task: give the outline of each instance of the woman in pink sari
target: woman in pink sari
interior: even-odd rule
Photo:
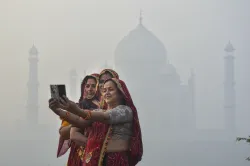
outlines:
[[[61,105],[58,101],[51,99],[49,102],[50,108],[58,115],[72,120],[72,123],[76,123],[84,127],[91,125],[91,129],[89,132],[88,139],[85,151],[83,163],[84,166],[134,166],[141,160],[143,153],[143,148],[141,132],[138,115],[129,92],[124,82],[115,78],[104,81],[103,92],[104,99],[107,105],[107,110],[98,109],[94,111],[80,109],[77,105],[65,97],[65,100],[61,100]],[[83,117],[77,120],[73,120],[77,116]]]
[[[81,157],[83,154],[84,147],[86,143],[87,139],[87,132],[83,130],[80,131],[77,129],[65,119],[62,119],[62,124],[60,130],[59,129],[60,135],[59,144],[58,148],[57,157],[59,157],[65,154],[70,147],[70,152],[67,164],[67,166],[81,166],[82,162],[81,161]],[[81,86],[81,94],[78,105],[82,108],[87,109],[94,109],[99,108],[99,103],[98,99],[99,99],[97,87],[99,79],[99,74],[93,74],[86,76],[83,80]],[[78,141],[73,141],[70,139],[70,133],[73,129],[73,131],[78,131],[78,132],[76,136]]]

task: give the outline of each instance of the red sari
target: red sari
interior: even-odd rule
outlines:
[[[113,78],[119,79],[119,77],[118,73],[111,69],[103,69],[100,73],[99,77],[102,77],[100,76],[106,73],[109,73],[112,77]],[[106,104],[103,99],[101,95],[100,96],[100,108],[106,108]]]
[[[81,154],[82,156],[84,152],[84,147],[76,145],[73,141],[69,140],[64,140],[61,136],[59,139],[59,143],[57,153],[57,157],[59,157],[65,154],[68,150],[70,147],[70,153],[68,159],[67,166],[81,166],[82,164]],[[98,100],[99,98],[99,93],[97,89],[96,91],[96,95],[91,99],[87,99],[89,101],[86,101],[86,94],[85,89],[84,89],[87,79],[91,77],[91,78],[95,78],[98,84],[99,78],[99,74],[94,73],[94,74],[89,75],[84,78],[81,85],[81,93],[82,91],[79,101],[79,106],[83,109],[90,109],[85,107],[97,108],[96,106],[87,104],[85,103],[91,103],[91,101],[95,99]],[[70,125],[69,123],[63,120],[62,121],[62,127]],[[81,101],[85,101],[84,104],[82,104],[83,102]],[[89,106],[86,106],[87,105]]]
[[[132,109],[133,113],[133,135],[130,141],[130,148],[128,152],[124,152],[106,153],[107,146],[112,133],[112,129],[111,125],[98,122],[93,122],[91,131],[90,131],[84,155],[83,166],[134,166],[141,160],[143,153],[143,148],[141,132],[138,115],[129,92],[124,82],[120,80],[113,78],[116,83],[118,88],[123,94],[127,105]]]

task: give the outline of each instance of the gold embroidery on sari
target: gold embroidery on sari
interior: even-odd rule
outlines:
[[[99,159],[98,164],[98,166],[102,166],[103,165],[103,161],[105,154],[107,150],[108,142],[109,141],[111,137],[109,136],[111,136],[112,128],[111,126],[110,126],[106,135],[103,145],[101,150]]]
[[[104,99],[102,98],[100,102],[100,108],[103,108],[105,103]]]
[[[116,84],[118,88],[124,95],[125,96],[126,96],[119,81],[117,80],[119,79],[113,78],[112,79]]]
[[[89,163],[90,159],[91,161],[92,156],[92,152],[88,152],[90,153],[86,154],[85,158],[85,162],[88,163]]]
[[[111,74],[114,79],[115,77],[117,76],[113,73],[114,72],[108,69],[104,69],[100,74],[101,75],[105,73],[106,72],[110,73]]]
[[[83,157],[85,152],[85,148],[82,146],[80,146],[77,150],[79,158],[82,160],[80,161],[83,161]]]

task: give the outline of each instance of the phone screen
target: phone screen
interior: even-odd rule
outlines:
[[[51,97],[59,100],[60,98],[61,97],[66,96],[66,86],[63,84],[58,84],[54,85],[50,85],[50,87]]]

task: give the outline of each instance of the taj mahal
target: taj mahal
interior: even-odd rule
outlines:
[[[235,58],[234,53],[235,49],[230,41],[224,47],[225,55],[220,57],[224,59],[224,82],[220,83],[224,85],[224,109],[225,129],[201,130],[196,128],[196,80],[195,69],[190,69],[190,76],[186,84],[181,83],[180,75],[176,71],[177,66],[172,65],[168,59],[165,47],[159,38],[144,25],[142,17],[140,17],[138,25],[119,41],[114,53],[114,64],[110,66],[103,66],[107,68],[112,68],[119,73],[121,79],[125,80],[127,84],[139,112],[139,116],[143,114],[144,119],[140,119],[142,130],[144,146],[144,154],[142,162],[139,163],[140,166],[157,165],[167,165],[180,166],[184,165],[201,166],[220,166],[224,165],[231,166],[248,165],[244,160],[245,151],[240,148],[234,141],[236,136],[235,113],[237,109],[235,105],[236,96],[235,94],[234,61]],[[29,71],[27,107],[27,117],[32,117],[33,121],[28,125],[36,126],[39,107],[39,90],[38,65],[38,50],[34,44],[29,52]],[[50,138],[50,143],[39,141],[45,146],[42,151],[37,150],[37,153],[43,154],[34,158],[38,160],[43,160],[47,157],[57,160],[51,152],[45,153],[46,149],[56,149],[57,139]],[[73,70],[69,71],[70,95],[75,97],[80,88],[78,87],[79,81],[78,73],[85,72]],[[156,87],[161,87],[161,91],[155,91]],[[35,149],[35,143],[31,143],[32,144]]]

